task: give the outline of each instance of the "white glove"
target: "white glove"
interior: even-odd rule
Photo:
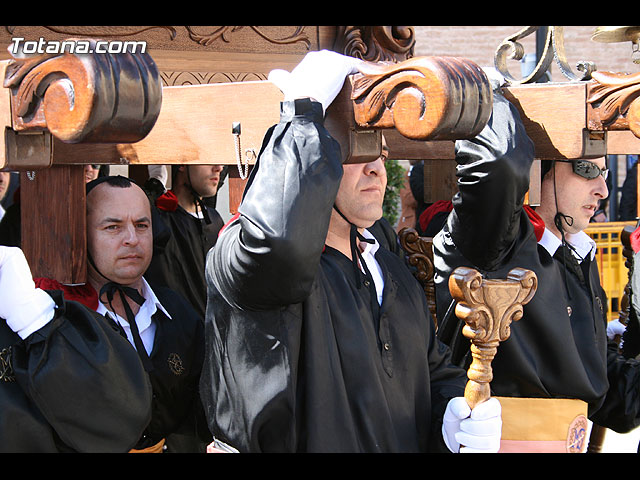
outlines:
[[[478,405],[472,411],[463,397],[457,397],[449,400],[443,419],[442,433],[446,444],[450,451],[464,453],[496,453],[500,447],[502,423],[500,402],[494,397]]]
[[[30,334],[47,324],[53,318],[55,303],[51,297],[44,291],[36,288],[29,266],[21,249],[16,247],[0,246],[0,317],[5,319],[9,327],[23,339],[27,338]]]
[[[239,451],[233,447],[223,442],[218,439],[214,438],[213,442],[208,445],[207,444],[206,453],[239,453]]]
[[[168,169],[166,165],[148,165],[148,174],[150,178],[155,178],[160,181],[165,188],[167,184],[168,178]]]
[[[612,341],[616,335],[622,336],[626,329],[626,326],[620,323],[618,319],[607,322],[607,337]]]
[[[341,90],[347,76],[358,72],[358,68],[364,61],[327,50],[309,52],[298,65],[290,72],[279,69],[273,70],[269,73],[268,80],[275,84],[283,92],[285,101],[292,100],[299,98],[309,97],[321,103],[325,111]]]

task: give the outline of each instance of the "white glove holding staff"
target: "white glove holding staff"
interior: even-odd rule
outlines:
[[[279,69],[273,70],[269,73],[268,80],[275,84],[283,92],[285,101],[309,97],[321,103],[324,112],[341,90],[347,76],[358,72],[359,66],[363,64],[362,60],[326,50],[309,52],[298,65],[290,72]]]
[[[478,405],[472,410],[463,397],[457,397],[450,400],[445,411],[442,430],[444,439],[447,446],[453,453],[497,453],[500,447],[502,423],[501,414],[501,403],[494,397]]]
[[[610,340],[614,340],[616,335],[622,336],[626,330],[626,326],[619,321],[619,319],[615,319],[607,323],[607,336]]]
[[[5,319],[9,327],[21,337],[25,339],[32,333],[48,323],[53,317],[55,302],[45,291],[36,288],[29,266],[21,249],[16,247],[0,246],[0,318]]]

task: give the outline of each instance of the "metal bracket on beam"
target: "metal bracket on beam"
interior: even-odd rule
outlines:
[[[5,128],[5,153],[6,163],[12,170],[34,170],[51,167],[53,161],[52,144],[52,134],[46,131],[23,133],[17,132],[10,128]]]

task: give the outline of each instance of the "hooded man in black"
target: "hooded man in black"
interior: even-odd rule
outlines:
[[[83,285],[63,285],[53,279],[41,278],[31,279],[28,266],[24,260],[19,270],[2,267],[0,317],[6,311],[7,324],[24,343],[16,343],[11,347],[20,354],[15,370],[32,383],[20,384],[24,393],[37,408],[26,417],[34,420],[44,415],[53,433],[13,446],[26,452],[51,451],[47,443],[48,436],[55,438],[71,425],[85,442],[63,436],[57,448],[62,451],[138,451],[161,452],[167,442],[170,451],[176,451],[170,440],[173,433],[179,433],[199,438],[203,445],[212,439],[205,425],[197,389],[202,363],[204,343],[202,321],[184,298],[167,288],[151,288],[143,276],[151,258],[154,241],[162,237],[161,231],[153,232],[152,210],[144,191],[124,176],[99,178],[87,184],[87,224],[88,282]],[[9,435],[14,430],[7,427],[7,443],[11,442]],[[28,430],[19,435],[29,437]],[[144,414],[143,423],[137,416]]]
[[[538,276],[538,289],[532,300],[525,306],[523,318],[511,325],[511,337],[501,344],[493,361],[492,393],[504,397],[575,400],[583,413],[596,423],[620,432],[628,431],[639,424],[640,400],[640,369],[636,361],[623,359],[617,352],[617,346],[606,341],[606,296],[601,286],[595,257],[595,244],[584,231],[600,200],[607,196],[605,158],[591,160],[543,162],[541,205],[534,210],[523,203],[529,187],[529,174],[534,155],[534,145],[528,137],[515,107],[496,91],[494,95],[494,113],[487,126],[475,139],[456,141],[456,160],[459,192],[453,198],[453,209],[442,231],[434,238],[435,276],[439,324],[438,337],[452,347],[454,361],[464,366],[469,364],[469,342],[461,332],[463,325],[453,314],[454,307],[447,283],[451,272],[461,265],[478,269],[485,278],[504,278],[511,269],[517,267],[531,270]],[[563,419],[569,428],[574,419],[572,414]],[[552,402],[546,402],[545,415],[550,414]]]
[[[366,164],[342,165],[339,146],[323,127],[323,113],[340,90],[347,75],[355,73],[360,62],[333,52],[312,52],[291,72],[272,72],[270,79],[284,91],[280,122],[268,132],[256,166],[252,172],[238,215],[225,227],[206,261],[209,296],[206,325],[207,353],[200,391],[213,434],[244,452],[400,452],[459,451],[496,451],[500,433],[500,405],[495,398],[475,408],[472,415],[462,396],[466,380],[465,371],[450,364],[449,350],[437,340],[423,291],[401,259],[385,247],[385,240],[372,234],[379,225],[386,182],[384,156]]]
[[[219,232],[223,225],[223,220],[216,209],[207,204],[206,199],[215,197],[220,183],[223,166],[219,165],[173,165],[172,188],[156,198],[150,195],[168,234],[161,247],[154,249],[154,254],[145,276],[152,285],[168,287],[177,292],[189,301],[200,317],[204,319],[207,297],[207,290],[204,272],[206,256],[210,248],[214,246]]]

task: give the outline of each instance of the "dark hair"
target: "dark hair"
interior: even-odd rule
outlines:
[[[554,161],[552,160],[542,160],[541,163],[541,180],[544,179],[545,175],[550,171],[553,165]]]
[[[87,194],[96,187],[100,184],[107,183],[111,186],[121,188],[130,188],[133,182],[129,178],[119,175],[115,176],[109,176],[99,177],[87,183],[86,188],[86,194]]]

